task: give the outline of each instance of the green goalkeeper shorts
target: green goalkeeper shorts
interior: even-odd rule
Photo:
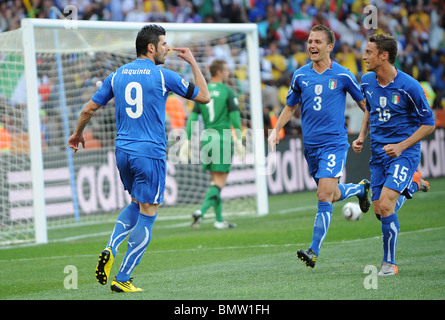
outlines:
[[[231,164],[234,151],[233,141],[231,136],[227,137],[227,135],[217,134],[213,134],[208,136],[208,140],[202,142],[201,155],[202,168],[205,170],[220,172],[229,172],[231,168]]]

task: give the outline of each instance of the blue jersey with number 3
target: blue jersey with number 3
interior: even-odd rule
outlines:
[[[116,125],[117,136],[114,145],[128,154],[159,159],[165,158],[166,150],[165,111],[166,100],[170,91],[184,97],[188,95],[192,100],[198,93],[199,89],[190,84],[173,71],[158,66],[150,59],[137,58],[136,60],[121,67],[107,77],[100,88],[91,99],[98,104],[104,106],[114,97],[115,101]],[[193,90],[192,94],[189,90]]]
[[[370,113],[371,137],[371,147],[377,151],[381,149],[383,145],[401,142],[409,137],[418,129],[420,125],[435,125],[435,123],[432,111],[426,99],[424,91],[419,82],[404,72],[397,70],[397,74],[393,81],[386,86],[382,86],[378,83],[374,72],[370,72],[363,75],[361,79],[361,88],[367,100],[367,109]],[[411,148],[420,152],[420,142]]]
[[[304,144],[308,146],[315,146],[335,144],[343,144],[347,143],[347,129],[345,126],[345,114],[346,92],[349,92],[355,101],[360,101],[364,99],[357,81],[354,75],[346,68],[335,62],[332,62],[331,67],[320,74],[312,68],[312,63],[305,65],[294,72],[292,79],[290,88],[287,95],[286,104],[289,106],[294,106],[300,102],[303,139]]]

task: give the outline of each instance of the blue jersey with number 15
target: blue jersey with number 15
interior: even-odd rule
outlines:
[[[428,103],[423,89],[418,81],[400,70],[397,70],[397,74],[393,81],[386,86],[382,86],[378,83],[374,72],[370,72],[363,75],[361,79],[361,85],[363,93],[366,97],[367,101],[367,108],[370,113],[371,139],[371,145],[374,151],[380,150],[383,145],[389,144],[398,143],[408,138],[418,129],[420,125],[434,125],[435,123],[431,108]],[[411,148],[418,151],[420,150],[420,142]]]
[[[294,72],[286,101],[287,106],[294,106],[300,102],[303,141],[306,146],[317,146],[339,144],[347,144],[347,129],[345,126],[345,115],[346,93],[349,93],[355,101],[360,101],[364,99],[357,81],[352,73],[346,68],[335,62],[331,62],[331,67],[320,74],[316,70],[312,68],[312,63],[307,64]]]
[[[91,99],[98,104],[104,106],[114,97],[115,101],[116,125],[117,136],[114,143],[116,147],[131,155],[141,156],[159,159],[165,158],[166,150],[165,115],[166,100],[170,91],[187,98],[192,99],[198,94],[199,89],[186,81],[175,72],[158,66],[150,59],[137,58],[136,60],[121,67],[107,77],[101,87]]]

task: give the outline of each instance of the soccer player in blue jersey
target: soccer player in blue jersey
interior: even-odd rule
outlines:
[[[286,105],[268,139],[272,152],[279,141],[279,132],[295,112],[297,105],[300,105],[304,148],[304,153],[311,175],[317,183],[318,210],[315,219],[312,242],[308,250],[299,250],[296,255],[310,267],[314,267],[322,244],[327,234],[333,211],[332,203],[354,196],[358,197],[361,210],[366,213],[371,205],[368,197],[369,183],[365,178],[358,184],[345,184],[339,183],[346,161],[349,146],[345,121],[345,113],[346,93],[349,93],[363,111],[366,107],[365,100],[355,77],[348,69],[331,60],[330,54],[333,49],[335,40],[334,33],[327,26],[317,25],[312,28],[308,40],[308,49],[311,62],[295,71],[293,75],[290,88],[287,96]]]
[[[189,83],[173,71],[157,66],[164,63],[170,48],[165,39],[166,33],[163,27],[156,25],[147,25],[140,30],[136,39],[136,59],[113,72],[105,79],[102,85],[83,109],[74,132],[68,141],[68,146],[77,151],[80,143],[85,148],[85,141],[82,132],[96,110],[106,105],[110,99],[115,98],[115,107],[117,136],[115,140],[115,150],[116,161],[122,183],[131,196],[131,203],[123,209],[118,218],[106,248],[101,252],[96,269],[96,277],[100,284],[106,284],[109,278],[111,268],[119,246],[127,236],[129,236],[127,250],[121,266],[111,285],[111,290],[117,292],[135,292],[143,290],[134,286],[130,277],[133,270],[139,263],[151,239],[153,224],[157,216],[158,207],[163,200],[166,176],[166,153],[165,110],[166,100],[170,91],[188,99],[201,103],[208,103],[210,99],[207,83],[194,57],[189,48],[174,48],[180,58],[189,64],[194,77],[195,84]]]
[[[420,141],[435,130],[435,122],[432,112],[420,83],[410,76],[395,67],[394,63],[397,55],[397,41],[393,36],[382,34],[371,35],[363,56],[368,72],[361,77],[361,85],[363,93],[366,97],[367,107],[358,139],[353,142],[352,146],[355,152],[360,153],[370,125],[371,151],[370,167],[373,210],[381,221],[384,254],[379,276],[395,275],[399,272],[395,262],[395,252],[399,230],[398,211],[405,200],[411,198],[414,192],[421,190],[425,192],[429,190],[429,183],[421,178],[421,173],[416,171],[421,159]]]

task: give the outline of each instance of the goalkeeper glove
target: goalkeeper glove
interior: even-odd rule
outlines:
[[[238,155],[239,158],[242,162],[245,158],[246,154],[245,146],[243,144],[241,139],[236,139],[234,143],[235,143],[235,154]]]

